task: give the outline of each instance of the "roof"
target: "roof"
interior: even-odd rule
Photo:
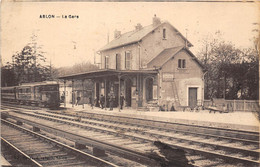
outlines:
[[[107,69],[101,69],[93,71],[92,71],[81,73],[80,73],[69,75],[59,77],[59,79],[65,79],[65,80],[78,78],[91,79],[99,77],[103,77],[116,76],[120,74],[138,74],[143,73],[156,74],[157,72],[157,70],[146,69],[140,70],[125,70]]]
[[[160,67],[172,57],[176,54],[181,50],[183,49],[183,46],[179,46],[179,47],[168,48],[164,50],[157,56],[148,63],[148,67]]]
[[[56,81],[43,81],[41,82],[26,83],[21,83],[20,87],[21,86],[30,86],[45,85],[51,85],[58,84],[58,82]]]
[[[152,25],[150,25],[146,26],[139,30],[134,30],[123,34],[122,33],[120,37],[113,40],[106,45],[98,51],[103,51],[115,48],[120,47],[127,45],[132,44],[139,42],[146,36],[153,31],[159,27],[164,24],[168,24],[174,28],[183,39],[186,40],[186,38],[174,27],[169,23],[168,22],[164,22],[156,26]],[[187,39],[188,44],[192,46],[192,45]]]
[[[41,85],[39,86],[48,85],[55,85],[59,83],[55,81],[41,81],[43,82],[39,82],[27,83],[21,83],[20,85],[16,86],[2,87],[0,88],[5,89],[9,89],[21,87],[28,87],[37,86]]]
[[[168,48],[163,50],[160,54],[150,61],[147,66],[150,67],[161,67],[172,58],[178,53],[182,50],[183,50],[187,51],[194,61],[204,70],[204,67],[192,52],[187,48],[183,46],[179,46],[179,47]]]

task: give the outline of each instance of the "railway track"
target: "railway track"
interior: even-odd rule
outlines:
[[[231,134],[236,136],[236,138],[227,137],[224,135],[220,135],[212,134],[214,130],[210,130],[211,134],[193,132],[180,130],[181,128],[174,128],[174,134],[172,128],[169,128],[164,122],[163,126],[155,126],[154,123],[148,123],[145,119],[143,125],[139,119],[138,125],[135,120],[134,123],[125,123],[127,118],[121,119],[115,116],[112,120],[110,115],[107,121],[103,116],[100,118],[92,114],[91,115],[87,114],[81,115],[81,121],[75,123],[75,115],[67,114],[67,116],[54,114],[55,113],[39,113],[35,114],[26,114],[34,117],[56,121],[54,120],[67,124],[94,131],[98,131],[107,134],[105,139],[115,140],[124,145],[124,141],[119,137],[130,138],[143,142],[150,143],[149,146],[153,143],[158,145],[157,149],[151,148],[156,152],[162,152],[162,150],[158,148],[164,144],[173,148],[187,151],[189,154],[187,157],[192,160],[200,166],[204,166],[205,160],[200,156],[206,157],[207,160],[216,158],[223,159],[215,161],[207,162],[209,166],[213,164],[222,166],[224,163],[232,161],[233,164],[238,165],[242,165],[259,166],[259,152],[257,151],[259,143],[254,140],[258,135],[250,131],[247,135],[246,132],[228,130]],[[117,139],[108,135],[118,136]],[[242,135],[243,139],[237,138]],[[154,143],[159,139],[161,142]],[[199,161],[204,161],[204,163],[199,163]],[[237,133],[243,133],[243,135],[240,134],[234,134]],[[223,144],[219,144],[221,140]],[[217,129],[223,131],[223,129]],[[234,142],[236,146],[234,148]],[[225,162],[221,161],[225,159]],[[142,144],[146,147],[149,147]],[[245,136],[247,136],[245,140]]]
[[[37,127],[49,133],[55,134],[57,136],[61,136],[69,140],[81,142],[83,144],[95,147],[104,149],[109,152],[111,152],[118,155],[136,162],[150,166],[159,166],[157,162],[146,155],[140,152],[130,149],[126,148],[122,148],[118,145],[112,144],[106,141],[100,141],[98,137],[101,137],[103,134],[103,140],[106,135],[106,134],[96,132],[96,138],[89,138],[90,132],[88,131],[82,131],[81,128],[77,128],[70,126],[72,125],[57,123],[59,122],[47,121],[42,119],[38,119],[34,117],[30,117],[29,119],[21,115],[16,117],[16,116],[9,114],[6,117],[5,113],[2,113],[2,117],[9,119],[9,118],[20,121],[32,126]]]
[[[17,102],[4,101],[4,103],[2,100],[1,105],[1,107],[4,108],[21,108],[31,110],[39,110],[43,109],[43,108],[36,106],[29,105],[25,105],[17,104]]]
[[[110,163],[99,158],[76,149],[61,143],[52,139],[29,130],[5,120],[1,119],[1,140],[3,145],[2,153],[6,158],[10,160],[13,166],[97,166],[116,167],[117,165]]]
[[[252,139],[251,140],[247,139],[232,138],[228,137],[212,135],[208,135],[195,133],[188,134],[188,131],[177,131],[180,133],[177,135],[172,133],[169,128],[160,128],[153,126],[142,125],[142,128],[140,124],[138,125],[135,124],[130,127],[125,125],[124,127],[122,122],[117,122],[113,121],[109,123],[104,124],[103,120],[95,121],[97,120],[91,121],[89,119],[85,121],[82,118],[81,122],[87,124],[97,127],[104,127],[110,129],[114,129],[118,131],[124,132],[133,133],[132,135],[138,134],[143,136],[145,135],[158,140],[159,139],[165,143],[172,146],[176,146],[176,144],[170,144],[173,143],[183,143],[183,144],[197,147],[197,149],[203,148],[206,151],[201,150],[197,150],[198,153],[203,154],[211,154],[212,157],[217,157],[227,159],[234,161],[243,161],[244,163],[248,163],[252,164],[258,160],[259,160],[259,145],[258,141],[253,141],[254,138],[251,132],[249,136],[247,137]],[[47,114],[42,115],[50,116],[63,119],[71,120],[74,117],[69,117],[59,116]],[[185,147],[180,146],[177,148],[185,149],[191,151],[195,151]],[[211,153],[212,149],[215,153],[213,154]],[[225,157],[222,155],[224,150]],[[217,141],[211,140],[213,139],[217,139]],[[241,135],[236,136],[242,136]]]

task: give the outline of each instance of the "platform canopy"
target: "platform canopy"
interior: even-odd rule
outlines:
[[[128,74],[156,74],[159,72],[155,69],[151,70],[124,70],[106,69],[101,69],[99,70],[92,71],[81,73],[73,74],[59,77],[59,79],[67,80],[78,79],[92,79],[101,77],[114,76],[118,76]]]

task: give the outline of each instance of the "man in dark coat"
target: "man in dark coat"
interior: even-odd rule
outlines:
[[[81,97],[79,95],[77,98],[76,105],[80,105],[79,104]]]
[[[125,98],[124,97],[122,93],[121,92],[120,99],[120,108],[122,111],[123,107]]]
[[[114,100],[113,95],[110,95],[109,102],[110,110],[113,110]]]
[[[91,95],[89,98],[89,103],[92,109],[93,109],[93,101]]]
[[[102,94],[100,99],[101,109],[105,108],[104,107],[105,98]]]

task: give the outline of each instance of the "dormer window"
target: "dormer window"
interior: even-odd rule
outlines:
[[[166,29],[164,27],[163,32],[163,39],[166,39]]]
[[[186,67],[186,60],[184,59],[178,59],[178,68],[181,69],[185,69]]]
[[[105,69],[108,69],[109,67],[109,56],[105,56]]]

